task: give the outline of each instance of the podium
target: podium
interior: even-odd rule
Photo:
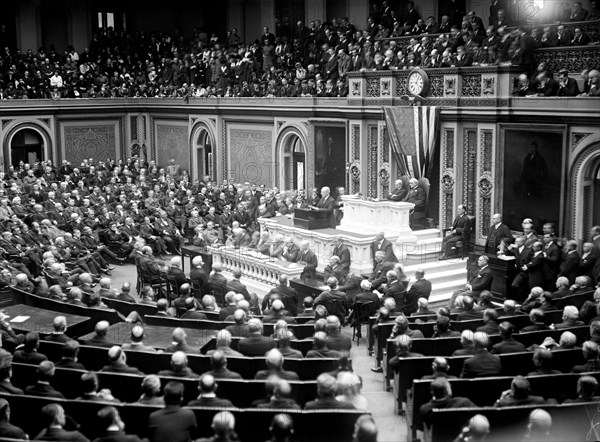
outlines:
[[[297,208],[294,211],[294,226],[302,229],[309,230],[325,229],[329,227],[328,221],[329,211],[316,211],[307,209]]]

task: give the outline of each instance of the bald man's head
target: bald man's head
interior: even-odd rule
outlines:
[[[355,424],[354,441],[359,442],[377,442],[377,436],[378,432],[374,421],[372,417],[368,415],[363,415],[358,418]]]
[[[289,437],[293,436],[293,422],[291,416],[287,414],[276,414],[273,418],[270,428],[271,433],[276,440],[284,440]]]

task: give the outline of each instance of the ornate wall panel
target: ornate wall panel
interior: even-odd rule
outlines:
[[[481,75],[464,75],[462,78],[462,90],[461,95],[464,97],[477,97],[481,96]]]
[[[377,137],[378,129],[376,125],[369,125],[368,128],[367,144],[368,152],[368,179],[367,196],[373,198],[377,197],[377,192],[378,170],[377,164],[378,158],[378,135]]]
[[[190,170],[190,157],[188,141],[188,123],[183,124],[173,121],[155,121],[155,137],[155,143],[157,155],[157,163],[161,165],[166,165],[172,157],[183,169]]]
[[[442,189],[440,226],[447,229],[452,223],[453,219],[456,173],[454,168],[455,136],[455,130],[452,128],[444,128],[442,136],[441,155],[441,183]]]
[[[464,130],[463,141],[463,197],[462,199],[471,212],[476,205],[476,172],[477,150],[477,130],[474,128],[468,128]]]
[[[350,124],[350,154],[347,178],[347,189],[350,194],[354,194],[360,191],[360,177],[361,173],[360,162],[360,124]]]
[[[272,127],[268,127],[259,126],[255,128],[249,123],[244,125],[229,124],[228,139],[229,160],[228,173],[228,177],[233,178],[238,182],[245,182],[268,183],[273,182],[274,178],[273,173],[272,142],[273,134]]]
[[[478,158],[479,162],[479,172],[477,180],[477,189],[479,198],[478,205],[479,209],[476,216],[476,221],[478,229],[478,238],[482,239],[486,237],[488,227],[491,223],[491,219],[493,208],[492,204],[495,187],[494,185],[496,177],[494,166],[494,131],[491,129],[480,129],[479,152]]]
[[[122,127],[122,120],[112,122],[108,121],[100,122],[73,122],[63,121],[59,122],[59,132],[60,138],[58,142],[61,147],[62,157],[68,159],[73,164],[80,164],[84,158],[93,158],[97,161],[105,161],[110,158],[119,158],[121,155],[121,141],[123,140]]]

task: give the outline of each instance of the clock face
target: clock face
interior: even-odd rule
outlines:
[[[417,72],[413,72],[415,73],[410,74],[408,78],[408,89],[412,95],[421,95],[423,91],[424,87],[424,80],[422,76]]]

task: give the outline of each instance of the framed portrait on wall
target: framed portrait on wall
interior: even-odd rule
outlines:
[[[558,235],[564,228],[563,222],[566,193],[566,126],[559,125],[533,126],[520,125],[501,125],[499,157],[501,166],[501,194],[503,220],[512,230],[521,231],[523,218],[532,218],[536,232],[541,233],[543,223],[555,223]]]
[[[346,159],[346,127],[341,125],[334,125],[320,124],[316,123],[314,130],[315,135],[314,168],[314,179],[315,185],[319,190],[324,186],[330,187],[332,196],[336,197],[336,187],[345,187]]]

